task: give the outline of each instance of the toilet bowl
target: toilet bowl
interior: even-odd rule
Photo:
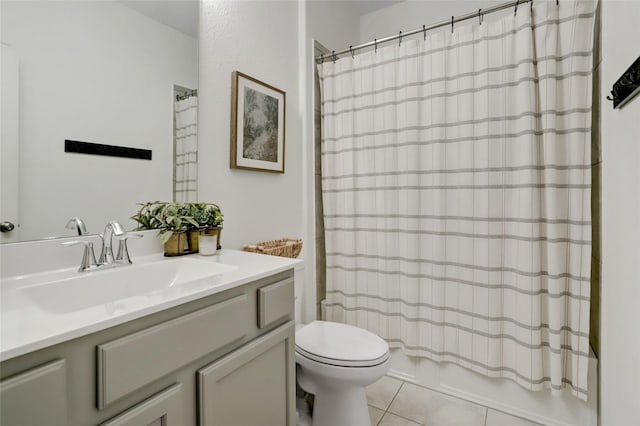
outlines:
[[[379,380],[388,370],[391,363],[388,344],[378,336],[364,329],[345,324],[323,321],[314,321],[296,331],[296,348],[297,378],[299,386],[307,392],[315,394],[312,421],[312,426],[370,426],[370,421],[365,391],[365,387]]]

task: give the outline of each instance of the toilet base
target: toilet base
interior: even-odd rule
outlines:
[[[370,426],[370,419],[365,390],[362,386],[344,389],[319,389],[315,395],[314,406],[311,426]]]

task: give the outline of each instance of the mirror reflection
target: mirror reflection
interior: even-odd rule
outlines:
[[[77,235],[78,226],[66,226],[72,218],[81,218],[88,233],[100,233],[109,220],[117,220],[129,230],[136,226],[130,218],[138,209],[137,203],[152,200],[172,200],[183,182],[195,180],[178,162],[176,179],[175,153],[176,123],[176,98],[189,99],[197,93],[197,1],[4,1],[0,3],[2,54],[2,177],[0,221],[15,223],[14,231],[0,233],[2,242],[23,241],[59,236]],[[150,150],[152,159],[143,159],[65,152],[65,140]],[[190,126],[188,133],[195,138],[195,126]]]

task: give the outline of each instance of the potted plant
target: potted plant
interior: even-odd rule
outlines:
[[[184,254],[188,242],[189,253],[198,252],[199,248],[198,239],[200,234],[204,233],[217,234],[218,247],[220,238],[219,233],[223,220],[223,216],[218,205],[207,203],[174,203],[155,201],[142,204],[138,212],[130,218],[138,222],[137,230],[159,229],[158,236],[165,247],[165,255],[172,256]]]
[[[204,233],[210,234],[215,232],[211,230],[216,228],[218,233],[223,220],[223,216],[218,205],[207,203],[191,203],[189,206],[189,215],[197,224],[197,226],[191,226],[188,232],[188,241],[190,252],[199,252],[199,236]]]
[[[165,248],[165,256],[174,256],[184,254],[187,244],[186,231],[192,227],[197,227],[198,223],[191,217],[188,204],[174,203],[168,203],[161,209],[157,218],[161,225],[159,234],[158,235]]]
[[[204,227],[204,234],[209,235],[216,235],[217,239],[216,248],[219,249],[221,248],[220,244],[222,225],[224,218],[218,205],[213,204],[209,204],[206,209],[204,215],[203,221],[202,223]]]
[[[203,223],[205,219],[207,203],[192,203],[188,205],[189,215],[198,225],[191,225],[187,232],[187,238],[190,253],[195,253],[199,251],[199,235],[204,231],[205,227]]]

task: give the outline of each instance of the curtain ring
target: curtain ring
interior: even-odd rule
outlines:
[[[423,24],[423,38],[426,42],[426,25]]]
[[[516,0],[515,8],[514,12],[514,16],[518,15],[517,14],[517,10],[519,2],[519,0]]]
[[[352,57],[353,60],[354,58],[354,53],[352,49],[352,45],[350,45],[349,48],[350,53]]]
[[[454,16],[452,16],[451,19],[451,31],[453,34],[454,24]]]
[[[402,39],[402,31],[400,31],[399,34],[399,46],[401,45]]]
[[[533,0],[530,0],[530,9],[532,12],[533,8]]]
[[[479,24],[482,25],[483,19],[483,15],[481,13],[481,9],[482,11],[481,7],[478,11]]]
[[[556,5],[559,6],[559,0],[556,0]]]
[[[377,40],[378,39],[374,38],[374,53],[377,53]]]
[[[321,64],[324,63],[324,55],[325,54],[321,53],[321,57],[320,60]]]
[[[336,59],[336,57],[335,50],[332,51],[332,56],[333,62],[335,65]]]

